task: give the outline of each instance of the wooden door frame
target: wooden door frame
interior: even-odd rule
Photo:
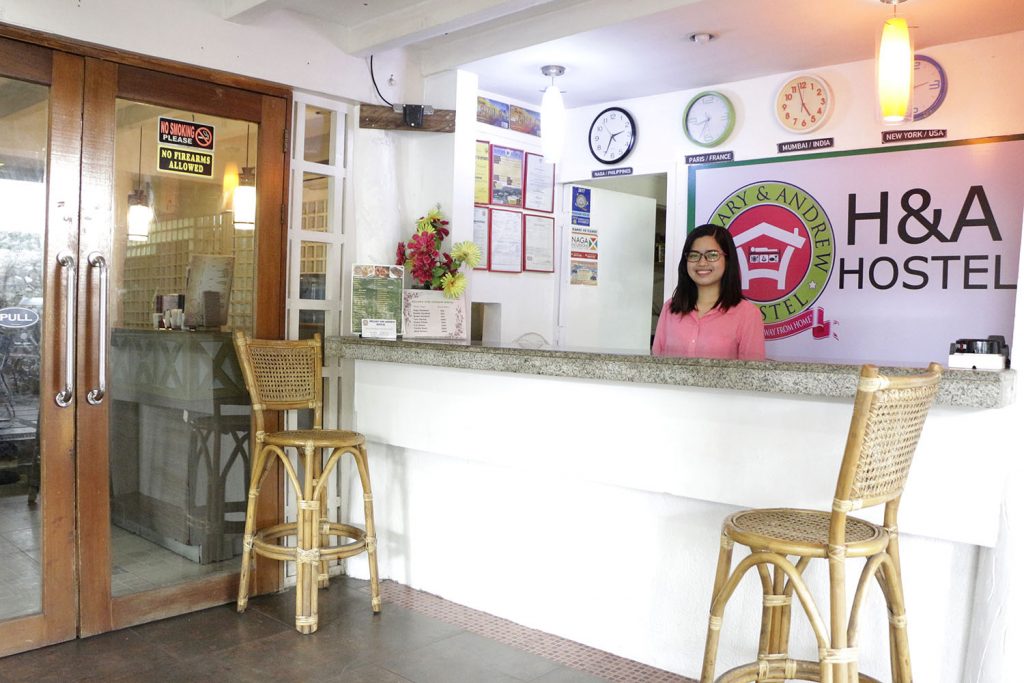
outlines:
[[[42,503],[40,576],[42,593],[41,612],[0,622],[0,656],[74,638],[76,633],[77,593],[75,582],[74,505],[75,498],[74,405],[60,408],[53,399],[64,386],[65,307],[66,281],[57,262],[58,252],[77,249],[79,194],[79,168],[81,136],[82,59],[36,46],[28,46],[0,37],[0,75],[49,86],[50,115],[47,165],[46,236],[42,251],[44,306],[41,320],[39,398],[40,437],[39,442],[41,477],[48,485]]]
[[[202,81],[150,68],[86,57],[85,134],[85,159],[98,161],[94,168],[83,163],[83,197],[95,197],[88,207],[96,213],[82,218],[106,229],[83,232],[81,253],[97,250],[111,260],[110,229],[112,221],[113,161],[117,98],[260,124],[257,159],[257,215],[256,270],[259,294],[254,301],[254,335],[279,339],[284,330],[284,279],[286,227],[282,219],[287,195],[288,161],[285,147],[290,99]],[[82,558],[108,558],[104,561],[81,561],[80,635],[87,636],[233,601],[237,594],[238,573],[221,574],[155,590],[115,597],[110,592],[109,531],[78,536]],[[95,492],[90,498],[79,498],[79,520],[108,530],[110,517],[109,480],[110,475],[108,402],[99,406],[81,405],[79,416],[78,446],[80,466],[78,472],[79,490]],[[280,481],[272,479],[265,484],[266,492],[277,491],[278,495],[261,496],[258,513],[263,520],[278,520],[283,509]],[[257,593],[279,590],[284,578],[280,563],[261,563],[258,567]],[[81,340],[80,382],[97,377],[96,354],[86,346],[92,339]],[[97,308],[96,297],[91,296],[80,305],[80,321],[94,319]]]
[[[256,269],[258,294],[254,303],[254,335],[265,338],[283,338],[285,310],[289,168],[289,118],[292,106],[290,89],[282,85],[187,64],[125,52],[0,23],[0,74],[50,85],[52,130],[47,170],[49,183],[44,278],[46,301],[65,292],[59,270],[49,266],[63,247],[83,256],[94,250],[109,256],[115,98],[120,97],[259,123],[257,166],[258,207]],[[43,613],[0,623],[0,637],[6,628],[16,629],[17,638],[0,638],[0,656],[80,636],[99,633],[232,601],[237,591],[238,574],[221,575],[176,586],[113,599],[110,590],[109,412],[109,400],[97,407],[79,399],[97,376],[97,305],[88,265],[78,262],[79,291],[91,294],[78,297],[78,361],[75,404],[62,410],[51,399],[63,385],[63,318],[52,303],[42,322],[47,332],[41,348],[40,419],[46,427],[40,438],[47,491],[43,509]],[[277,522],[284,511],[280,474],[271,472],[257,510],[261,523]],[[257,565],[255,593],[279,591],[284,581],[283,564],[261,559]],[[74,495],[78,491],[93,493],[88,498]]]

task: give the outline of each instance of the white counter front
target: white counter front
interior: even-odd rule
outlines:
[[[369,348],[363,341],[329,339],[330,353],[343,356],[349,422],[368,437],[383,576],[495,615],[694,678],[699,671],[721,520],[738,506],[802,506],[829,509],[853,404],[851,398],[576,378],[417,365],[414,354],[388,360],[355,360]],[[990,625],[979,620],[974,604],[980,556],[999,539],[1002,487],[1010,460],[1005,452],[1019,406],[999,408],[934,407],[924,431],[903,504],[901,522],[912,657],[917,680],[956,682],[984,643]],[[720,670],[754,657],[760,614],[760,593],[752,577],[727,611],[719,660]],[[887,680],[888,636],[883,602],[877,596],[865,605],[861,670]],[[794,617],[793,652],[812,658],[815,650],[809,628]],[[826,596],[823,567],[809,569],[809,578]],[[347,571],[365,576],[365,564],[353,561]]]

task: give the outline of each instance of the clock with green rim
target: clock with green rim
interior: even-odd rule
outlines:
[[[683,118],[683,127],[686,137],[695,144],[705,147],[713,147],[723,143],[734,129],[736,118],[735,110],[729,98],[723,94],[715,91],[706,91],[698,94],[690,100],[685,110]]]
[[[634,119],[628,111],[619,107],[608,107],[595,117],[589,131],[589,144],[591,153],[597,161],[606,164],[614,164],[619,162],[631,153],[635,145],[637,129]]]

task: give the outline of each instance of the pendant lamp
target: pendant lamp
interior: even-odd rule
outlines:
[[[904,18],[895,17],[895,5],[904,0],[880,0],[886,4],[892,4],[894,8],[894,16],[884,23],[878,48],[877,63],[877,85],[880,113],[883,123],[893,125],[902,123],[911,119],[913,110],[913,72],[914,56],[908,24]]]
[[[565,108],[561,93],[554,81],[556,77],[564,74],[565,67],[557,65],[546,65],[541,68],[542,74],[551,78],[551,83],[545,90],[542,98],[541,115],[541,133],[542,151],[545,162],[553,164],[559,162],[564,145],[565,123]]]
[[[234,191],[233,198],[234,226],[236,230],[251,231],[255,229],[256,203],[256,168],[249,165],[249,149],[250,127],[247,123],[246,142],[246,161],[239,174],[238,184]]]
[[[138,242],[148,240],[153,214],[149,199],[149,183],[143,185],[141,172],[142,154],[142,141],[143,131],[140,125],[140,137],[137,182],[135,189],[129,193],[128,200],[127,223],[127,237],[129,241]]]

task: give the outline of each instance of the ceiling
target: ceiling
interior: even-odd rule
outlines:
[[[564,64],[567,73],[557,81],[570,108],[614,100],[632,98],[832,64],[872,58],[882,21],[893,13],[893,7],[875,0],[577,0],[206,0],[229,20],[244,22],[267,11],[290,11],[314,24],[349,54],[362,56],[397,48],[407,48],[426,76],[459,67],[479,74],[480,89],[537,104],[548,81],[539,70],[544,64]],[[1024,30],[1024,10],[1018,0],[907,0],[895,9],[912,24],[917,48]],[[687,39],[694,32],[710,32],[716,38],[703,46]]]

